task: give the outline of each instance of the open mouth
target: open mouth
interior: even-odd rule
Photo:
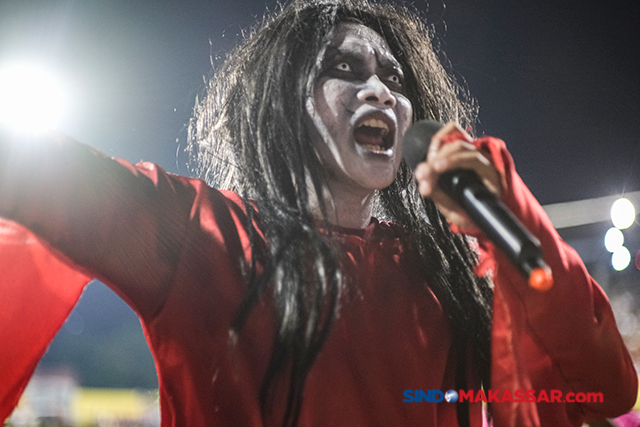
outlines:
[[[375,153],[386,153],[393,145],[393,134],[391,131],[394,125],[381,118],[372,118],[370,117],[358,123],[354,131],[354,138],[357,144],[366,150]]]

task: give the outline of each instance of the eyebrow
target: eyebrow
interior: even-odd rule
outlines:
[[[325,63],[334,61],[336,58],[350,60],[356,62],[360,62],[360,63],[364,62],[362,56],[352,51],[343,51],[338,48],[334,46],[328,46],[323,61]]]
[[[378,64],[381,68],[391,69],[404,74],[401,66],[395,57],[392,56],[391,58],[385,55],[381,56],[378,52],[374,50],[375,57]]]

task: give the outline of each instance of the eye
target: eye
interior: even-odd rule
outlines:
[[[351,66],[346,62],[340,62],[335,65],[334,66],[335,69],[340,71],[347,72],[353,72],[353,70]]]
[[[400,85],[402,82],[399,76],[395,74],[391,74],[387,79],[391,83]]]
[[[390,89],[394,91],[401,92],[403,91],[403,79],[401,75],[393,73],[390,73],[385,79],[385,83],[389,88]]]

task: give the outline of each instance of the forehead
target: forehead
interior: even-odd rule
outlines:
[[[327,55],[331,55],[337,53],[350,53],[367,56],[371,55],[382,61],[391,63],[394,65],[399,66],[398,62],[393,55],[386,42],[377,32],[370,28],[361,24],[353,23],[339,23],[333,33],[327,49]]]

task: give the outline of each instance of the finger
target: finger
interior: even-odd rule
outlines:
[[[458,123],[454,122],[449,122],[441,129],[436,133],[432,139],[436,139],[442,141],[446,143],[456,139],[463,140],[468,142],[472,142],[472,138],[470,136]]]
[[[463,232],[470,232],[477,231],[477,227],[464,211],[447,195],[440,190],[437,189],[432,192],[431,198],[450,224],[454,224]]]
[[[466,233],[471,233],[477,231],[478,229],[471,219],[463,212],[456,209],[450,209],[446,206],[442,204],[437,204],[438,208],[445,217],[448,223],[455,225],[461,232]]]
[[[469,152],[459,152],[444,158],[438,160],[432,168],[432,172],[439,175],[449,170],[464,169],[475,171],[490,191],[499,196],[502,194],[502,187],[500,175],[490,160],[486,158],[483,154],[477,151],[471,151]]]
[[[414,172],[415,179],[419,181],[425,180],[429,180],[437,176],[433,171],[435,170],[429,162],[421,162],[416,168]]]
[[[437,179],[439,175],[433,172],[433,168],[431,168],[427,162],[422,163],[416,168],[415,175],[418,185],[418,190],[422,197],[429,197],[434,201],[445,215],[451,220],[454,218],[465,215],[459,206],[445,193],[437,186]]]
[[[437,155],[449,155],[456,152],[479,151],[475,145],[464,140],[456,139],[449,142],[445,144],[441,144],[440,148],[433,154]]]
[[[432,154],[431,158],[427,158],[427,161],[430,161],[436,169],[436,171],[440,172],[447,169],[448,158],[459,153],[468,152],[478,152],[474,145],[457,139],[456,141],[442,145],[440,149]]]
[[[431,139],[427,155],[427,159],[436,155],[444,143],[445,142],[441,139],[443,138],[438,137],[439,132],[438,131]]]
[[[416,168],[414,175],[419,184],[419,191],[424,196],[429,196],[431,191],[437,187],[437,181],[441,173],[451,169],[464,168],[473,169],[477,169],[479,174],[490,181],[494,180],[491,171],[491,163],[478,152],[473,145],[460,141],[459,143],[451,144],[451,147],[443,147],[439,152],[428,158],[426,162],[420,163]],[[474,164],[476,162],[484,163],[484,167]]]
[[[455,122],[449,122],[442,128],[432,136],[427,157],[435,155],[439,151],[442,146],[447,144],[454,140],[459,139],[471,142],[472,140],[468,134]]]
[[[416,168],[415,172],[416,179],[420,179],[427,178],[432,170],[437,173],[441,172],[439,169],[442,162],[446,165],[447,157],[452,155],[457,151],[477,151],[473,145],[462,141],[455,142],[450,144],[441,144],[438,140],[434,140],[430,147],[430,152],[425,162],[420,163]],[[437,163],[439,167],[435,167]]]
[[[427,162],[423,162],[416,169],[415,174],[418,185],[418,190],[422,197],[428,197],[434,202],[446,218],[448,222],[456,225],[462,232],[469,232],[477,230],[475,225],[461,208],[445,193],[437,186],[437,178],[439,174],[434,173],[433,170]]]
[[[460,140],[443,145],[441,149],[428,160],[433,170],[437,175],[448,170],[459,169],[467,169],[474,170],[493,193],[499,196],[502,192],[502,180],[500,175],[490,157],[490,153],[483,152],[474,145]]]

